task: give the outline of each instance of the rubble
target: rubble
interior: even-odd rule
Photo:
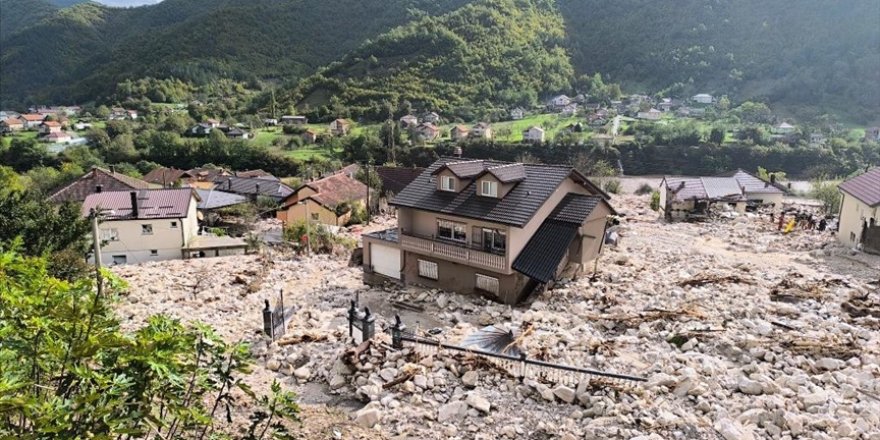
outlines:
[[[521,306],[510,307],[481,298],[413,287],[366,288],[360,281],[361,272],[344,258],[317,256],[309,258],[274,256],[268,261],[254,256],[154,263],[112,269],[132,286],[117,308],[127,327],[138,326],[153,312],[211,323],[227,341],[247,340],[256,359],[255,390],[276,379],[298,393],[308,427],[310,413],[325,430],[314,438],[334,438],[334,429],[347,438],[570,438],[777,438],[831,438],[876,439],[880,428],[880,338],[875,281],[880,280],[880,257],[873,268],[852,263],[830,235],[800,230],[783,237],[767,219],[747,214],[724,222],[662,224],[644,207],[648,200],[622,196],[614,204],[623,215],[620,246],[605,250],[592,281],[590,273],[558,286]],[[521,380],[494,363],[476,355],[409,346],[393,351],[386,332],[395,314],[399,314],[412,333],[455,344],[487,325],[503,325],[514,330],[531,329],[518,346],[531,358],[592,369],[648,377],[647,382],[636,386],[582,379],[573,384],[547,378]],[[263,300],[275,301],[281,288],[293,311],[281,342],[271,343],[260,333]],[[376,336],[371,342],[355,345],[349,337],[345,311],[356,296],[377,315]],[[262,280],[257,291],[246,291],[256,277]],[[195,280],[211,275],[194,289]]]

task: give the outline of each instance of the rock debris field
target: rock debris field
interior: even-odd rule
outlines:
[[[361,282],[361,268],[350,266],[347,256],[294,257],[277,254],[154,263],[118,267],[113,270],[130,283],[130,291],[122,295],[117,311],[127,327],[139,327],[150,314],[162,313],[212,324],[227,341],[250,341],[257,365],[251,381],[259,389],[276,380],[298,393],[303,411],[303,438],[484,439],[508,438],[543,439],[621,438],[628,439],[880,439],[880,257],[858,254],[836,244],[830,234],[806,230],[783,237],[766,217],[748,215],[718,222],[665,224],[645,207],[647,199],[623,196],[613,201],[623,215],[620,246],[605,249],[592,280],[589,274],[563,282],[525,304],[512,308],[482,298],[414,287],[369,288]],[[500,365],[475,355],[407,346],[393,351],[387,329],[397,313],[411,332],[453,344],[490,324],[524,334],[518,347],[533,359],[647,378],[643,383],[596,381],[586,377],[516,378]],[[348,336],[346,310],[354,296],[377,315],[375,339],[357,350]],[[261,334],[263,301],[276,301],[281,288],[293,310],[285,335],[274,344]]]

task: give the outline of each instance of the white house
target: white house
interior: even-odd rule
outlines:
[[[772,132],[776,134],[780,134],[784,135],[786,134],[790,134],[796,130],[794,126],[785,122],[783,122],[778,125],[772,128]]]
[[[423,115],[422,120],[424,122],[430,123],[432,124],[436,124],[440,122],[440,115],[435,112],[430,112]]]
[[[511,110],[510,111],[509,113],[511,120],[520,120],[524,118],[524,110],[521,108],[516,108]]]
[[[406,115],[400,118],[400,125],[404,128],[414,127],[418,125],[418,119],[416,116],[412,115]]]
[[[711,104],[714,100],[713,96],[709,94],[702,93],[700,94],[695,95],[691,98],[693,102],[694,102],[702,104]]]
[[[636,115],[638,119],[650,120],[655,121],[661,119],[662,115],[661,111],[654,108],[649,109],[651,110],[640,112]]]
[[[838,238],[840,242],[847,246],[856,247],[861,245],[880,254],[880,167],[875,167],[840,184],[839,189],[842,195],[839,217],[839,227]]]
[[[527,129],[523,131],[523,141],[528,142],[535,142],[537,143],[544,142],[545,138],[545,131],[541,128],[536,126],[532,126]]]
[[[552,98],[549,102],[549,106],[556,109],[561,109],[571,104],[573,99],[565,95],[559,95]]]
[[[471,129],[469,133],[469,137],[473,138],[488,139],[492,139],[493,135],[491,126],[487,123],[483,122],[480,122]]]
[[[87,196],[83,203],[82,210],[84,216],[88,216],[93,209],[100,212],[101,257],[104,265],[113,265],[184,258],[195,256],[213,256],[243,254],[246,246],[243,240],[229,237],[200,236],[197,216],[198,194],[191,188],[172,189],[144,189],[129,191],[96,192]]]

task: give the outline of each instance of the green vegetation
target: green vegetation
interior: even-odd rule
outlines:
[[[67,280],[56,279],[47,272],[48,261],[40,257],[26,257],[18,253],[15,245],[10,249],[0,250],[0,352],[0,438],[173,438],[177,439],[234,438],[246,440],[291,438],[286,422],[296,420],[299,410],[293,393],[284,391],[274,382],[270,396],[257,397],[242,379],[250,372],[249,348],[243,344],[227,344],[206,325],[186,325],[165,316],[152,316],[143,327],[132,332],[123,331],[111,308],[111,298],[125,289],[125,284],[106,272],[105,295],[98,296],[93,276],[80,276]],[[249,418],[251,426],[241,434],[218,430],[220,418],[238,408],[234,391],[250,396],[256,406]]]
[[[331,254],[352,249],[356,246],[356,242],[352,239],[348,238],[332,233],[326,226],[321,223],[315,222],[298,221],[290,223],[284,230],[283,235],[285,240],[290,242],[296,252],[305,253],[310,249],[311,253],[327,254]]]
[[[822,202],[825,210],[825,212],[835,214],[839,212],[842,199],[838,186],[840,182],[830,181],[823,177],[819,177],[812,181],[812,188],[809,196]]]

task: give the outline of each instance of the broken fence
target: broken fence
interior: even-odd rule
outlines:
[[[279,290],[278,300],[274,308],[270,306],[269,299],[265,300],[265,306],[262,311],[263,325],[263,332],[274,341],[279,337],[286,333],[286,323],[293,311],[293,307],[287,308],[284,307],[284,295],[283,290]]]
[[[540,379],[555,383],[576,386],[585,380],[590,381],[615,383],[646,382],[647,378],[607,372],[548,362],[529,358],[523,352],[517,357],[494,352],[448,344],[416,335],[407,331],[398,314],[393,324],[389,329],[392,340],[392,349],[403,349],[405,343],[413,344],[418,352],[425,354],[436,354],[443,350],[470,354],[482,357],[521,380],[526,378],[536,380]],[[370,339],[374,336],[375,317],[368,308],[364,308],[364,312],[358,312],[354,300],[349,311],[349,335],[355,339],[354,328],[361,330],[361,342]]]

